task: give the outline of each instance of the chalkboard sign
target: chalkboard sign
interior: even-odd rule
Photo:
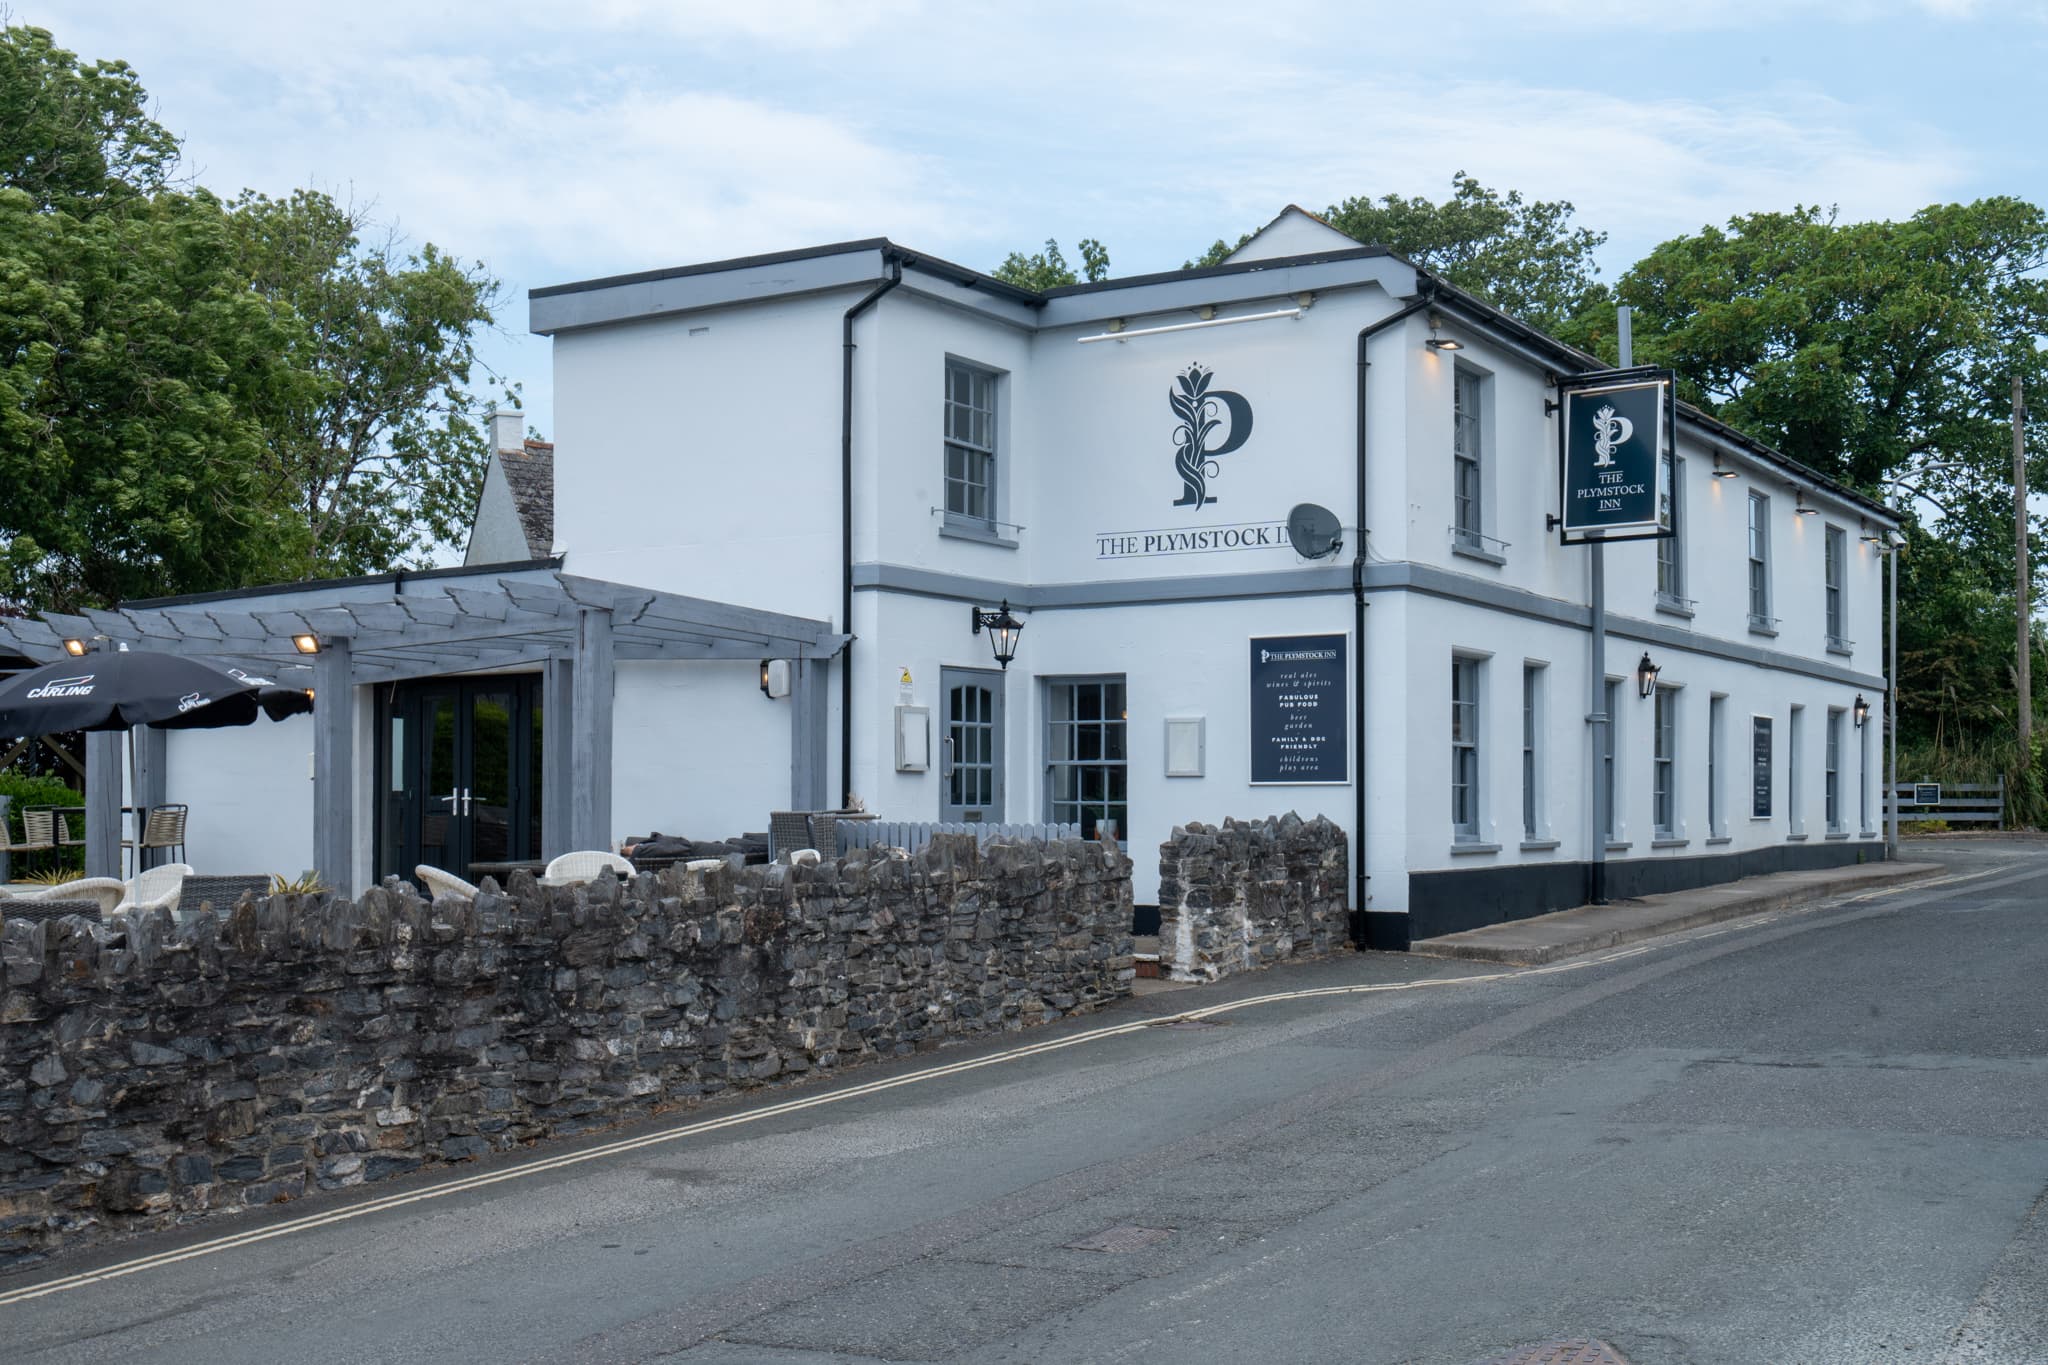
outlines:
[[[1941,785],[1937,783],[1914,783],[1913,804],[1917,806],[1938,806],[1941,802]]]
[[[1343,784],[1347,779],[1347,638],[1345,634],[1251,638],[1250,643],[1250,703],[1251,781],[1255,784]]]
[[[1752,788],[1752,815],[1756,818],[1769,818],[1772,814],[1772,717],[1754,716],[1753,722],[1752,761],[1753,765]]]

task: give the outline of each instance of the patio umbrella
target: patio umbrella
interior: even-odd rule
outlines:
[[[15,675],[0,686],[0,735],[25,736],[84,730],[127,730],[142,723],[182,729],[251,723],[269,680],[232,672],[188,656],[141,650],[124,650],[68,658]]]

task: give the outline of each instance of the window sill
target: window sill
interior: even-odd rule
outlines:
[[[1461,840],[1453,843],[1450,847],[1450,853],[1454,856],[1491,854],[1500,852],[1500,844],[1494,843]]]
[[[1554,851],[1562,845],[1558,839],[1537,839],[1535,840],[1526,840],[1520,843],[1519,850],[1523,852],[1541,852]]]
[[[1776,639],[1779,633],[1775,627],[1761,625],[1751,622],[1748,627],[1749,633]]]
[[[1476,560],[1496,566],[1504,566],[1506,562],[1505,556],[1477,546],[1461,543],[1454,539],[1451,546],[1452,554]]]
[[[1660,613],[1692,621],[1695,615],[1694,610],[1677,599],[1670,598],[1659,592],[1655,602],[1655,610]]]
[[[1724,834],[1710,837],[1705,840],[1706,846],[1720,846],[1732,843],[1732,836]]]
[[[1663,849],[1688,847],[1691,842],[1689,838],[1677,837],[1653,839],[1651,849]]]
[[[1007,549],[1018,549],[1018,542],[999,534],[990,524],[949,516],[939,524],[938,532],[941,537],[965,540]]]
[[[1809,835],[1804,832],[1798,832],[1794,833],[1788,833],[1785,837],[1788,842],[1803,842],[1809,840]]]
[[[1873,829],[1864,829],[1859,831],[1856,837],[1866,839],[1880,837],[1880,831]]]
[[[1632,842],[1620,842],[1610,841],[1605,846],[1606,852],[1625,852],[1632,848]]]
[[[1854,654],[1853,647],[1841,645],[1831,641],[1826,648],[1826,652],[1831,655],[1847,658],[1853,658]]]
[[[1850,832],[1846,830],[1839,830],[1837,831],[1829,831],[1824,835],[1824,839],[1829,840],[1848,840],[1851,836]]]

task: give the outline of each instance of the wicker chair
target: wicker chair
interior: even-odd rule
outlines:
[[[550,861],[540,881],[540,885],[555,886],[576,884],[593,880],[607,868],[624,880],[634,876],[635,869],[630,861],[620,855],[603,851],[576,851],[562,854]]]
[[[121,844],[124,851],[133,851],[137,861],[152,850],[175,850],[178,855],[183,856],[187,820],[189,807],[184,804],[167,803],[149,809],[139,841],[124,839]]]
[[[56,832],[56,847],[60,849],[84,848],[88,845],[85,830],[85,814],[83,810],[73,808],[53,810]],[[77,819],[79,832],[75,838],[72,832],[72,822],[74,815]]]
[[[0,854],[51,852],[56,848],[55,835],[55,813],[51,808],[23,809],[21,814],[24,830],[23,840],[16,843],[4,825],[0,825]]]
[[[75,880],[21,895],[19,899],[32,902],[49,901],[75,901],[94,900],[99,901],[102,915],[113,913],[122,903],[127,893],[127,884],[117,879],[93,877]]]
[[[176,912],[185,880],[195,870],[187,864],[168,864],[139,873],[127,883],[125,896],[115,908],[115,913],[150,910],[160,908]]]
[[[480,888],[448,872],[422,863],[415,868],[415,876],[426,888],[431,899],[437,901],[444,897],[453,897],[473,900],[480,892]]]

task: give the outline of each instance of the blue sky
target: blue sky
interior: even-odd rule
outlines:
[[[1352,194],[1445,194],[1452,172],[1578,205],[1579,222],[1612,234],[1601,263],[1610,278],[1660,240],[1748,211],[1824,202],[1851,218],[1905,215],[1929,203],[2006,193],[2048,201],[2037,76],[2048,53],[2048,0],[1707,0],[1684,4],[1575,0],[1409,5],[1262,0],[1257,4],[985,5],[904,0],[530,3],[360,0],[345,8],[224,0],[201,4],[12,0],[13,20],[47,27],[82,56],[124,58],[137,68],[200,182],[222,192],[312,185],[369,207],[378,221],[491,268],[512,299],[484,355],[506,379],[523,382],[532,422],[550,429],[548,345],[524,334],[526,288],[613,273],[880,234],[980,269],[1047,238],[1101,237],[1119,275],[1175,267],[1212,241],[1259,225],[1290,200],[1316,210]]]

